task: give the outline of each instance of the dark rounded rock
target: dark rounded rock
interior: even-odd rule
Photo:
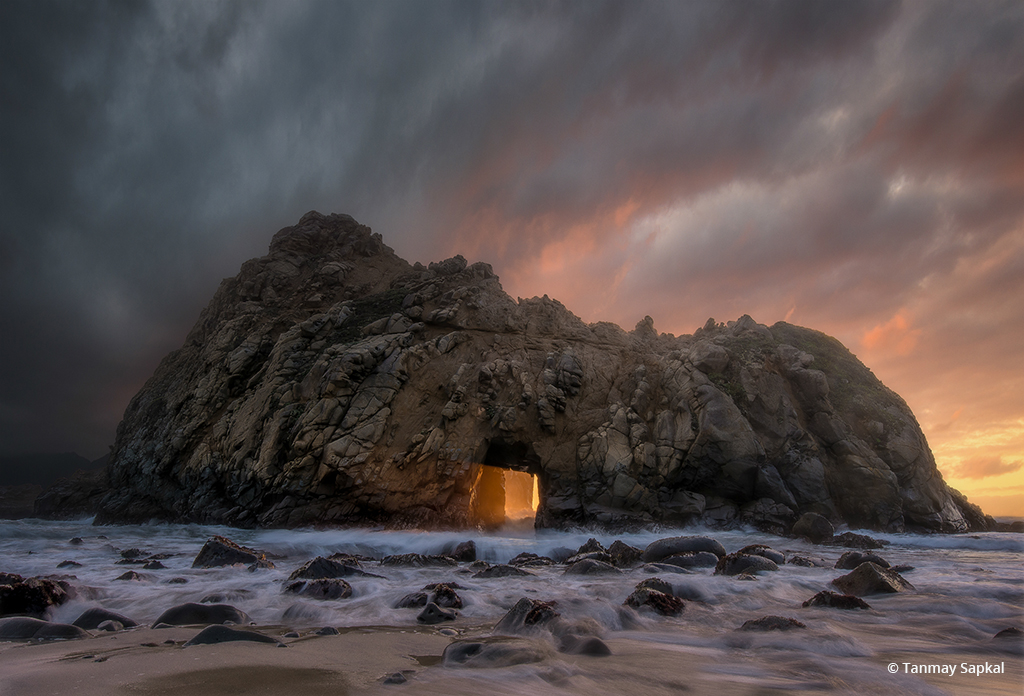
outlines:
[[[81,567],[81,563],[71,560],[65,560],[60,563],[57,566],[58,569],[72,567]]]
[[[455,546],[450,553],[445,554],[459,562],[472,562],[477,560],[477,551],[475,543],[472,539],[460,543]]]
[[[111,620],[105,620],[96,627],[97,630],[108,632],[116,632],[125,629],[124,625],[117,621]]]
[[[417,617],[417,622],[430,625],[455,620],[459,614],[453,610],[445,609],[430,601]]]
[[[635,608],[647,606],[653,609],[658,613],[667,616],[677,616],[683,612],[685,605],[682,600],[672,595],[651,588],[638,588],[628,597],[623,604]]]
[[[644,549],[642,559],[645,563],[657,562],[674,555],[689,552],[711,552],[720,558],[726,555],[724,547],[717,541],[708,537],[700,536],[680,536],[660,539],[653,542]]]
[[[826,590],[818,593],[808,600],[803,603],[802,607],[827,607],[846,610],[859,609],[870,609],[870,606],[863,600],[858,597],[852,595],[840,594]]]
[[[640,549],[627,544],[619,540],[615,540],[608,549],[608,553],[611,558],[611,562],[617,567],[622,568],[634,567],[642,562],[643,551]]]
[[[448,645],[442,655],[442,662],[447,667],[494,668],[539,662],[551,655],[551,648],[540,642],[519,638],[502,637],[479,641],[456,641]]]
[[[286,588],[287,592],[314,599],[323,600],[331,600],[344,599],[352,596],[353,592],[351,585],[341,578],[324,578],[315,580],[299,581],[289,584]]]
[[[339,635],[340,633],[337,628],[330,626],[326,626],[319,629],[314,633],[317,635]]]
[[[76,618],[72,625],[88,630],[93,630],[99,627],[99,625],[105,621],[112,621],[120,623],[123,627],[133,627],[139,625],[135,621],[121,614],[99,607],[94,607],[87,610]]]
[[[203,644],[217,644],[227,642],[243,641],[276,644],[280,644],[276,639],[251,631],[233,629],[222,625],[209,625],[185,643],[183,647],[188,647]]]
[[[766,545],[760,544],[749,545],[739,550],[737,553],[761,556],[770,560],[779,565],[784,564],[786,559],[785,554]]]
[[[827,567],[827,564],[820,561],[816,561],[802,556],[792,556],[786,561],[787,563],[803,567]]]
[[[640,569],[645,572],[654,573],[690,574],[692,571],[677,565],[659,562],[646,564]]]
[[[19,617],[0,618],[0,640],[24,640],[31,639],[47,622],[37,618],[17,616]]]
[[[311,580],[360,576],[371,577],[381,577],[364,571],[355,565],[337,560],[333,560],[319,556],[302,565],[289,576],[289,580]]]
[[[591,538],[586,542],[580,546],[573,555],[578,555],[595,552],[606,553],[607,551],[599,541],[595,538]]]
[[[850,573],[833,580],[832,584],[846,594],[858,596],[886,593],[896,593],[915,589],[913,585],[907,581],[898,573],[870,562],[864,562]]]
[[[603,551],[590,551],[572,556],[565,561],[565,564],[570,566],[580,561],[587,560],[594,560],[611,565],[612,563],[612,559],[611,555]]]
[[[831,539],[834,534],[834,528],[831,522],[823,516],[812,512],[807,512],[800,517],[791,529],[791,535],[805,538],[814,543],[821,543]]]
[[[764,571],[777,571],[778,567],[776,563],[763,556],[739,553],[734,553],[721,558],[714,571],[716,575],[736,576]]]
[[[536,628],[546,626],[561,615],[555,609],[556,602],[549,602],[523,597],[501,618],[492,631],[497,634],[516,634]]]
[[[127,571],[114,579],[117,581],[143,581],[147,578],[141,574],[135,571]]]
[[[585,559],[576,562],[565,569],[564,574],[577,575],[621,574],[622,571],[609,563],[603,561],[592,559]]]
[[[0,616],[23,615],[41,618],[50,607],[59,606],[67,602],[71,597],[65,585],[45,578],[33,578],[23,579],[19,576],[11,574],[7,577],[13,582],[0,584]]]
[[[194,560],[192,566],[194,568],[210,568],[234,565],[251,565],[261,558],[265,558],[265,554],[261,552],[238,544],[222,536],[213,536],[205,544]]]
[[[508,561],[508,565],[519,567],[536,567],[553,565],[555,561],[549,557],[543,556],[528,552],[523,552]]]
[[[871,537],[851,532],[845,532],[835,536],[827,542],[827,545],[834,546],[842,546],[850,548],[871,549],[876,549],[885,547],[889,542],[883,540],[875,539]]]
[[[806,625],[799,621],[791,618],[771,615],[754,620],[748,620],[737,630],[748,631],[765,631],[801,629],[805,629]]]
[[[393,606],[396,608],[424,608],[429,601],[428,595],[424,592],[416,592],[405,595]]]
[[[169,608],[159,616],[153,625],[161,623],[170,625],[223,624],[229,622],[237,624],[247,624],[252,621],[247,614],[230,605],[224,604],[212,604],[186,603]]]
[[[463,607],[463,601],[452,586],[444,583],[434,585],[432,589],[431,601],[443,608],[460,609]]]
[[[658,577],[651,577],[640,582],[635,586],[634,590],[645,589],[650,589],[665,593],[665,594],[674,595],[674,593],[672,585]]]
[[[890,564],[879,556],[873,553],[856,550],[852,550],[843,553],[839,560],[835,564],[835,569],[842,569],[851,570],[856,568],[862,563],[867,562],[871,562],[883,568],[889,568]]]
[[[587,636],[583,637],[572,634],[566,634],[560,637],[559,646],[559,652],[574,655],[582,655],[596,657],[610,656],[612,653],[608,645],[598,638],[593,636]]]
[[[91,634],[82,628],[68,624],[45,622],[43,626],[32,636],[32,640],[68,640],[91,637]]]
[[[167,567],[158,560],[149,561],[144,564],[143,567],[144,570],[153,570],[164,569]]]
[[[697,552],[685,552],[668,556],[659,562],[663,564],[674,565],[682,568],[701,567],[715,567],[720,560],[718,556],[713,553],[704,551]]]

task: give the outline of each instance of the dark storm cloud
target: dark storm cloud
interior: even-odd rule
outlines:
[[[853,338],[907,310],[924,280],[950,274],[1019,234],[1022,212],[1023,13],[1016,3],[790,2],[354,2],[0,2],[0,291],[0,451],[76,449],[90,457],[103,452],[123,407],[166,352],[178,346],[221,277],[235,274],[242,260],[265,252],[271,234],[309,209],[352,213],[411,261],[458,253],[492,262],[513,294],[552,294],[589,320],[610,319],[630,325],[648,312],[667,330],[692,330],[709,314],[779,318],[794,308],[805,323],[829,318]],[[947,302],[973,308],[991,301],[991,287],[975,277]],[[919,306],[916,322],[940,312]]]

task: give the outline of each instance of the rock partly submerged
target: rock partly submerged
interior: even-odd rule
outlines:
[[[608,323],[587,324],[548,297],[515,301],[504,293],[490,266],[456,257],[426,266],[409,264],[350,216],[312,213],[274,235],[268,255],[246,262],[237,276],[224,281],[181,348],[167,356],[124,413],[109,465],[110,486],[97,522],[162,520],[256,526],[375,523],[403,526],[469,526],[492,519],[493,513],[473,491],[487,465],[537,473],[540,491],[536,522],[541,527],[702,523],[713,526],[751,524],[770,531],[786,531],[807,511],[855,527],[952,532],[987,529],[992,521],[944,483],[910,408],[834,338],[782,322],[767,328],[746,316],[727,324],[710,321],[692,335],[659,334],[648,317],[628,332]]]

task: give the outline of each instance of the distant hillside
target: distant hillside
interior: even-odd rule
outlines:
[[[57,454],[31,454],[0,457],[0,486],[12,486],[32,484],[48,487],[61,478],[70,476],[77,470],[94,470],[104,467],[109,459],[109,454],[93,461],[74,453],[61,453]]]

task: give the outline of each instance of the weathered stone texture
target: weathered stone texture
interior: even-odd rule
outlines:
[[[488,265],[455,257],[426,267],[402,261],[377,236],[348,216],[311,213],[274,236],[269,255],[244,263],[238,276],[224,281],[181,348],[167,357],[124,414],[110,464],[111,493],[105,498],[97,521],[167,520],[266,526],[380,522],[400,526],[468,526],[482,521],[472,493],[485,463],[527,471],[539,476],[538,526],[678,524],[697,520],[712,525],[751,524],[770,530],[786,530],[805,511],[863,528],[959,531],[988,525],[987,519],[943,483],[913,413],[835,339],[782,322],[766,328],[747,316],[725,325],[710,321],[691,336],[659,335],[647,317],[630,333],[608,323],[586,324],[553,299],[510,299]]]

